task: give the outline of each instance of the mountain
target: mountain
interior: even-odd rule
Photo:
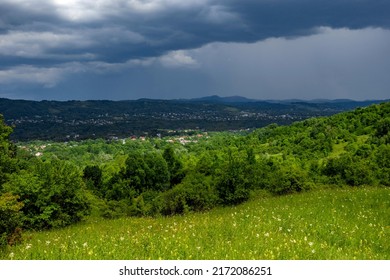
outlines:
[[[209,96],[198,98],[189,99],[189,101],[202,102],[206,102],[225,103],[243,103],[256,102],[260,100],[249,99],[245,97],[239,96],[235,96],[221,97],[217,95],[213,95]]]

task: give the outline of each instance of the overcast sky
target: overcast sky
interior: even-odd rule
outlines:
[[[191,98],[217,94],[221,96],[239,95],[257,99],[285,99],[348,98],[357,100],[390,98],[390,0],[41,0],[0,0],[0,97],[16,99],[46,100],[67,100],[106,99],[119,100],[145,98]]]

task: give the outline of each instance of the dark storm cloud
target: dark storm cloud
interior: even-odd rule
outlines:
[[[124,62],[130,59],[159,56],[172,50],[191,49],[213,42],[253,42],[271,37],[288,37],[308,34],[314,32],[314,28],[321,26],[357,28],[362,28],[370,26],[388,28],[390,23],[390,1],[346,0],[329,1],[317,0],[259,0],[221,1],[95,1],[71,1],[32,1],[6,1],[0,4],[0,27],[2,40],[9,42],[0,44],[0,58],[4,65],[20,64],[45,65],[49,63],[57,64],[66,61],[88,61]]]
[[[309,98],[313,92],[318,92],[317,99],[332,91],[336,99],[340,93],[350,98],[356,97],[362,100],[371,86],[376,97],[388,98],[389,83],[386,75],[389,71],[388,50],[390,46],[390,0],[148,0],[0,0],[0,97],[12,97],[35,99],[92,99],[96,98],[127,99],[143,97],[164,98],[174,98],[212,94],[229,95],[241,94],[254,98],[263,98],[288,96]]]

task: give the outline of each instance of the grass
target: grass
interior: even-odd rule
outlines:
[[[125,218],[114,220],[91,219],[83,223],[62,229],[39,232],[30,232],[25,234],[26,239],[23,244],[8,248],[0,254],[0,259],[120,259],[246,259],[385,259],[390,260],[390,188],[345,188],[321,190],[278,197],[258,198],[236,207],[215,209],[205,213],[194,213],[182,216],[151,218]]]

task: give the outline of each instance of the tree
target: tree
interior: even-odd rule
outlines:
[[[20,200],[24,205],[22,209],[23,215],[23,227],[39,229],[65,226],[79,221],[85,216],[89,214],[90,207],[85,192],[83,188],[84,184],[81,175],[76,167],[66,162],[56,160],[49,162],[40,162],[30,167],[30,170],[23,170],[16,174],[12,174],[9,181],[4,186],[4,190],[20,197]]]
[[[182,180],[184,178],[183,165],[176,155],[172,147],[173,146],[169,146],[164,150],[163,155],[163,157],[165,160],[167,164],[168,169],[170,176],[170,182],[171,186],[173,186],[179,184]]]
[[[83,173],[83,177],[86,182],[87,187],[93,190],[96,194],[101,195],[102,195],[102,172],[98,165],[90,165],[86,167],[85,166]]]
[[[375,136],[377,136],[379,138],[383,138],[383,143],[388,144],[390,143],[390,134],[389,136],[390,130],[390,117],[386,117],[388,118],[381,119],[377,124],[376,127],[376,131]]]
[[[145,171],[146,176],[146,180],[147,190],[160,191],[164,191],[168,189],[170,185],[170,176],[167,163],[163,157],[159,152],[149,152],[145,154],[145,162],[147,166],[146,173]]]
[[[228,151],[228,159],[220,171],[218,175],[216,186],[217,191],[222,204],[227,205],[233,205],[241,203],[247,200],[249,197],[250,179],[247,175],[246,171],[247,167],[247,164],[244,160],[243,162],[242,157],[232,153],[234,152],[230,148]]]
[[[12,132],[12,128],[8,126],[4,123],[4,119],[2,115],[0,115],[0,193],[1,191],[1,187],[7,180],[7,176],[11,173],[15,171],[16,167],[15,161],[16,151],[16,146],[8,140]]]
[[[139,194],[146,191],[163,191],[169,188],[170,182],[170,178],[167,163],[163,157],[159,152],[152,151],[143,153],[136,152],[130,153],[126,161],[124,171],[123,169],[121,173],[123,179],[128,180],[130,186],[136,190]]]
[[[125,179],[129,180],[130,185],[139,193],[143,192],[146,188],[146,174],[145,170],[149,169],[145,162],[142,154],[138,152],[134,152],[129,154],[127,160],[126,158],[125,167],[123,171],[122,169],[122,177]]]
[[[380,183],[387,186],[390,186],[390,145],[385,145],[383,144],[379,146],[374,155],[374,159],[376,163],[378,168],[376,170],[376,175]]]

